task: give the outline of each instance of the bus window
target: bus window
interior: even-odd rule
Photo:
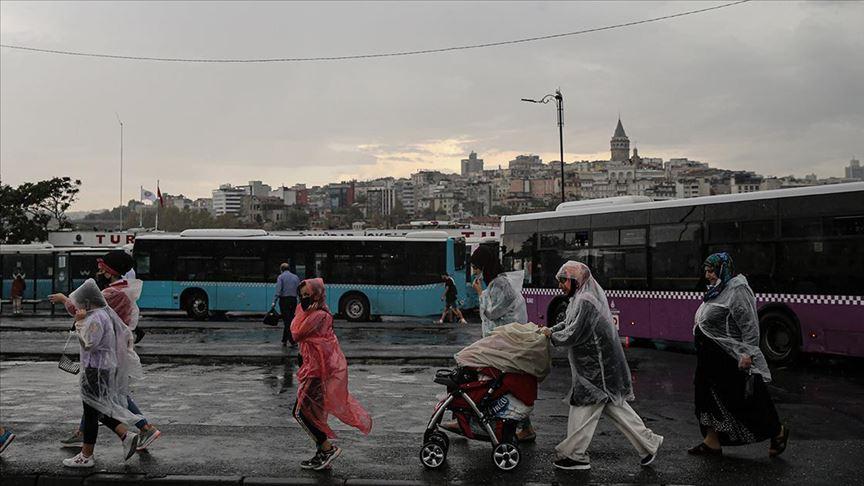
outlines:
[[[620,243],[622,246],[627,245],[646,245],[646,229],[642,228],[635,228],[633,229],[624,229],[620,230]]]
[[[706,255],[701,254],[701,223],[688,223],[683,224],[653,225],[650,230],[652,289],[659,290],[670,290],[693,291],[699,288],[702,264]]]
[[[588,231],[578,231],[576,232],[567,232],[565,235],[565,243],[567,248],[572,249],[576,249],[586,247],[589,245],[589,235]]]
[[[466,243],[463,238],[459,238],[454,240],[454,258],[455,270],[460,270],[464,269],[466,265],[467,253]]]
[[[859,215],[853,216],[842,216],[826,218],[823,224],[826,236],[860,236],[864,235],[864,216]]]
[[[561,232],[559,233],[550,233],[540,234],[540,249],[562,249],[565,244],[565,233]]]
[[[737,221],[729,221],[725,222],[712,222],[708,224],[708,240],[710,243],[731,242],[738,242],[741,238],[741,224]]]
[[[741,223],[741,229],[744,240],[749,241],[767,241],[775,239],[775,220],[762,220],[760,221],[746,221]]]
[[[408,280],[406,284],[416,285],[434,283],[440,283],[441,279],[441,275],[445,270],[444,250],[440,247],[446,243],[416,242],[410,242],[407,246],[408,255],[422,255],[422,258],[409,258],[406,276]]]
[[[257,282],[267,278],[264,261],[261,257],[235,256],[226,256],[220,262],[220,280],[225,281],[250,282]]]
[[[640,290],[647,289],[647,273],[646,250],[640,249],[603,248],[605,249],[595,249],[592,256],[592,263],[588,265],[597,273],[599,283],[605,288],[628,290]]]
[[[314,272],[312,278],[326,278],[325,272],[327,259],[327,253],[314,252],[313,268]]]
[[[177,271],[176,280],[185,281],[208,281],[215,280],[217,276],[216,259],[211,257],[203,256],[192,256],[182,255],[177,257]]]
[[[813,217],[809,218],[795,218],[785,219],[781,221],[781,235],[785,238],[816,237],[822,236],[822,219],[818,217]]]
[[[618,236],[619,238],[619,230],[600,230],[593,232],[593,246],[597,247],[604,246],[617,246],[619,243]]]

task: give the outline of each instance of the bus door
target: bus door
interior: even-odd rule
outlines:
[[[58,251],[54,257],[53,290],[56,293],[63,293],[67,295],[70,293],[71,284],[70,281],[69,266],[70,262],[68,252]],[[55,312],[55,306],[52,304],[52,312]],[[61,305],[61,312],[63,307],[62,305]]]

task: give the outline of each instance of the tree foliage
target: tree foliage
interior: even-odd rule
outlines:
[[[60,229],[72,227],[65,213],[74,202],[80,189],[81,182],[67,177],[57,177],[50,179],[33,183],[28,182],[15,187],[0,184],[0,243],[9,244],[23,244],[46,240],[49,229]]]

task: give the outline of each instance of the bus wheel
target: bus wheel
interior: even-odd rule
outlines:
[[[357,293],[351,293],[342,298],[341,313],[345,315],[348,321],[355,322],[364,322],[369,320],[370,315],[370,311],[368,299],[363,294]]]
[[[768,312],[760,317],[761,334],[760,339],[760,347],[767,361],[776,365],[789,365],[796,361],[800,351],[800,331],[794,321],[782,312]]]
[[[186,309],[188,316],[197,320],[206,320],[209,316],[209,304],[207,296],[203,291],[195,291],[187,297],[186,304]]]

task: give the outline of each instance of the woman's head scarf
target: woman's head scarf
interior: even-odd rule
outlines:
[[[575,261],[566,261],[559,270],[556,275],[557,279],[565,278],[570,279],[576,283],[578,287],[570,297],[574,299],[584,299],[589,300],[595,305],[602,316],[609,322],[613,322],[612,315],[605,292],[592,275],[589,267],[583,263]]]
[[[489,285],[493,279],[503,272],[503,268],[497,256],[493,253],[491,249],[486,246],[480,245],[472,254],[470,260],[470,264],[480,269],[483,273],[483,278],[486,284]]]
[[[323,310],[329,313],[330,311],[326,303],[326,294],[323,279],[319,278],[312,279],[307,279],[301,282],[298,290],[306,286],[311,292],[312,303],[306,311],[309,312],[316,310]]]
[[[703,297],[703,301],[707,301],[717,297],[723,291],[730,280],[735,276],[733,260],[729,254],[725,252],[711,254],[704,262],[704,266],[712,269],[717,276],[719,280],[718,284],[710,288]]]

